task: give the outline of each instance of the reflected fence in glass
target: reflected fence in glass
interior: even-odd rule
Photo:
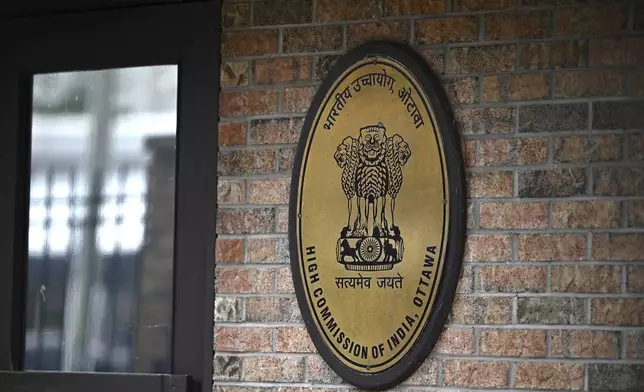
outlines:
[[[147,67],[34,75],[33,95],[30,197],[28,247],[29,254],[24,367],[28,370],[170,373],[170,351],[173,285],[176,108],[177,102],[177,66],[155,66]]]

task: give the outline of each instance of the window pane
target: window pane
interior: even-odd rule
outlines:
[[[173,276],[177,66],[148,67],[35,75],[33,89],[31,177],[28,245],[29,257],[25,359],[25,369],[40,370],[170,373],[170,352]]]

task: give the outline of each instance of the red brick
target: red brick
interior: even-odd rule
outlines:
[[[478,23],[476,17],[456,17],[436,19],[428,19],[417,21],[415,27],[415,36],[417,44],[431,44],[476,41],[478,34]]]
[[[272,350],[272,328],[251,328],[229,327],[222,327],[220,326],[215,328],[215,346],[217,351],[226,352],[267,352]]]
[[[284,148],[279,150],[278,157],[278,162],[279,172],[285,174],[291,174],[293,169],[294,162],[295,156],[295,148]]]
[[[626,202],[627,208],[627,222],[629,227],[644,227],[644,200],[632,200]]]
[[[284,95],[282,109],[285,112],[305,112],[307,111],[315,93],[315,87],[295,87],[293,88],[284,88]]]
[[[233,116],[243,116],[252,115],[271,114],[276,112],[278,107],[278,94],[277,90],[272,89],[268,90],[238,91],[220,93],[220,101],[219,112],[222,117]]]
[[[246,27],[250,25],[250,3],[229,3],[222,6],[222,24],[224,28],[231,28]]]
[[[442,0],[384,0],[384,16],[418,15],[426,14],[443,13],[445,10],[445,2]]]
[[[448,96],[453,105],[472,104],[478,102],[478,78],[469,77],[467,78],[461,78],[449,79],[444,82],[444,86]]]
[[[289,218],[288,209],[286,208],[277,208],[276,211],[276,232],[279,233],[286,233],[288,230],[288,222]]]
[[[314,353],[316,350],[310,338],[306,328],[298,327],[284,327],[276,329],[276,352],[301,353]]]
[[[504,172],[473,172],[467,173],[468,197],[511,197],[513,193],[513,187],[512,172],[506,171]]]
[[[247,61],[231,61],[227,62],[222,62],[220,70],[220,83],[222,88],[244,86],[248,85],[248,79],[249,67]]]
[[[459,131],[463,134],[467,135],[474,134],[505,134],[513,132],[515,120],[515,112],[513,108],[461,108],[455,110],[455,118],[459,125]]]
[[[520,235],[518,241],[518,259],[524,261],[547,261],[570,260],[580,260],[586,258],[586,237],[583,235],[569,234],[549,234],[545,235]]]
[[[483,297],[457,296],[453,303],[449,319],[451,323],[462,324],[507,324],[511,322],[511,315],[512,309],[511,298],[503,297]]]
[[[222,204],[240,204],[244,203],[244,199],[245,185],[243,181],[219,180],[217,190],[217,203],[221,205]]]
[[[626,358],[636,358],[640,359],[644,358],[644,331],[637,330],[635,331],[630,331],[626,333],[626,341],[627,353]]]
[[[298,357],[254,356],[249,356],[244,358],[244,372],[243,381],[272,382],[302,382],[304,377],[304,357]]]
[[[289,322],[302,323],[302,318],[296,298],[292,297],[251,297],[247,299],[245,310],[246,321],[251,322],[274,323],[284,323]]]
[[[420,367],[406,380],[406,383],[412,385],[420,385],[424,386],[431,385],[437,385],[438,381],[439,369],[438,370],[439,361],[430,357],[429,359],[424,361]]]
[[[644,293],[644,266],[639,265],[627,266],[627,281],[626,286],[627,292],[640,293]]]
[[[555,202],[552,206],[552,228],[614,228],[619,227],[620,223],[621,210],[619,202],[609,201],[582,201],[578,202]]]
[[[551,267],[551,290],[554,292],[577,292],[600,293],[616,293],[621,291],[621,270],[620,266],[612,265],[560,265]]]
[[[626,260],[630,261],[639,260],[644,260],[644,234],[624,234],[620,233],[600,234],[593,234],[592,241],[592,257],[596,260]]]
[[[395,21],[380,21],[361,24],[351,24],[347,26],[347,46],[350,48],[362,43],[373,40],[381,39],[385,39],[397,41],[408,41],[409,33],[409,22]]]
[[[285,53],[308,52],[330,51],[340,49],[342,44],[342,28],[338,26],[324,26],[320,27],[306,27],[285,29],[283,37],[283,49]]]
[[[253,2],[253,26],[274,25],[299,24],[312,23],[312,0],[264,0]]]
[[[462,151],[463,155],[463,159],[465,167],[472,167],[475,165],[476,155],[476,141],[472,140],[462,140],[461,143]]]
[[[546,353],[546,338],[545,331],[533,330],[509,330],[503,329],[499,330],[489,329],[484,329],[481,333],[480,339],[481,349],[481,354],[495,356],[524,357],[544,357]]]
[[[480,221],[479,225],[481,228],[502,229],[543,229],[548,227],[547,207],[547,203],[481,203],[480,208]]]
[[[492,10],[507,9],[511,8],[515,8],[517,4],[516,0],[455,0],[452,8],[456,11],[469,11]]]
[[[575,136],[557,137],[553,138],[553,161],[557,163],[585,163],[607,161],[614,161],[622,159],[622,152],[623,140],[621,135],[603,135],[601,136]]]
[[[441,48],[437,48],[421,49],[416,49],[422,57],[426,60],[432,70],[433,71],[438,74],[443,74],[445,71],[445,49]]]
[[[537,74],[528,74],[512,75],[490,76],[484,78],[483,89],[484,98],[485,102],[501,102],[527,100],[534,100],[545,99],[550,96],[550,84],[549,75],[542,73]]]
[[[568,98],[606,96],[614,96],[623,95],[625,88],[625,73],[614,70],[609,69],[605,70],[556,72],[555,77],[555,98]]]
[[[479,290],[483,292],[544,292],[546,289],[547,273],[546,267],[521,267],[499,266],[486,266],[480,268],[479,277]]]
[[[644,56],[642,52],[644,49],[644,37],[636,37],[634,38],[602,39],[590,41],[590,66],[609,65],[629,65],[644,64]]]
[[[634,134],[630,134],[628,137],[629,142],[630,150],[629,158],[636,160],[644,160],[644,133],[636,133]]]
[[[515,387],[520,388],[554,389],[577,390],[583,389],[584,385],[584,364],[535,363],[520,362],[516,364],[515,377]]]
[[[472,293],[474,289],[474,273],[472,265],[464,265],[461,270],[461,275],[457,285],[456,293]]]
[[[585,168],[564,168],[562,169],[547,169],[523,170],[519,172],[518,185],[518,196],[521,198],[538,198],[557,197],[584,196],[587,192],[587,172]]]
[[[274,270],[268,269],[246,268],[217,268],[216,292],[219,294],[224,293],[269,293],[273,292]]]
[[[591,320],[592,324],[600,325],[631,326],[644,326],[644,299],[626,299],[604,298],[592,299],[591,306]]]
[[[644,168],[640,166],[634,166],[610,167],[600,167],[593,170],[594,183],[593,192],[595,196],[644,196]]]
[[[464,260],[467,261],[507,261],[511,260],[512,251],[510,235],[468,235],[466,241]]]
[[[253,62],[253,82],[256,84],[270,84],[293,83],[309,81],[311,78],[311,61],[309,57],[288,57],[286,58],[281,58],[262,60],[257,60]]]
[[[447,354],[464,355],[473,354],[473,329],[467,329],[445,328],[442,332],[434,349],[435,353]]]
[[[288,239],[280,237],[270,237],[266,238],[247,238],[247,263],[286,263],[289,261],[288,256]]]
[[[506,139],[492,139],[488,140],[479,140],[479,156],[477,165],[482,166],[498,166],[511,164],[512,158],[511,156],[513,148],[512,144],[512,140]]]
[[[588,42],[584,40],[574,40],[572,41],[562,41],[543,43],[532,43],[522,44],[519,49],[519,69],[530,69],[534,70],[545,69],[574,68],[582,68],[588,66]]]
[[[225,176],[230,175],[247,175],[273,173],[276,169],[276,158],[274,150],[241,150],[237,151],[220,151],[218,155],[217,171],[219,175]]]
[[[604,35],[622,32],[627,28],[627,16],[625,6],[619,5],[610,5],[608,6],[562,8],[557,10],[556,19],[557,35],[561,36],[582,35]]]
[[[533,164],[544,163],[547,161],[548,151],[548,142],[547,138],[521,138],[516,140],[515,144],[516,164],[522,165],[527,164]]]
[[[276,291],[279,293],[293,293],[294,289],[292,277],[291,270],[290,268],[280,268],[277,272]]]
[[[482,388],[500,388],[507,387],[509,382],[509,364],[505,362],[479,361],[457,360],[445,360],[443,367],[443,375],[445,386],[456,386]]]
[[[277,30],[245,30],[247,31],[229,32],[224,32],[222,36],[222,51],[225,56],[233,57],[234,56],[256,56],[277,53],[278,49],[278,34]]]
[[[283,119],[257,120],[252,121],[250,126],[251,130],[249,138],[249,144],[291,144],[296,143],[299,139],[301,129],[303,125],[303,118],[285,118]]]
[[[233,123],[221,123],[220,121],[218,128],[218,143],[220,147],[223,147],[244,145],[246,141],[246,124],[241,122]]]
[[[248,180],[248,204],[288,204],[290,188],[290,178],[271,178],[273,179],[257,180]]]
[[[378,3],[371,0],[353,0],[350,6],[343,0],[318,0],[316,7],[316,20],[321,21],[360,20],[375,18],[378,14]]]
[[[227,209],[220,208],[217,213],[217,233],[226,234],[244,234],[249,233],[253,234],[262,233],[270,233],[274,231],[275,213],[272,209],[266,208],[261,208]]]
[[[447,73],[451,74],[470,73],[483,73],[509,71],[516,69],[517,49],[517,45],[490,45],[488,46],[456,47],[449,49],[449,55],[447,65]]]
[[[551,15],[550,11],[539,11],[537,12],[518,12],[510,13],[488,14],[485,17],[485,39],[490,40],[502,40],[536,38],[543,38],[551,36]]]
[[[308,356],[307,361],[307,380],[312,383],[334,384],[338,384],[342,383],[342,380],[318,354],[313,356]],[[310,390],[314,390],[312,387]]]
[[[620,339],[619,332],[605,331],[585,331],[564,330],[560,331],[553,331],[551,337],[551,355],[555,357],[578,358],[619,358],[620,352]]]
[[[216,263],[241,263],[243,260],[243,239],[216,239]]]

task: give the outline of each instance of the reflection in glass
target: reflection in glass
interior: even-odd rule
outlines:
[[[33,87],[31,174],[28,242],[29,260],[25,342],[25,370],[48,370],[114,372],[169,372],[172,304],[177,66],[150,67],[35,75]]]

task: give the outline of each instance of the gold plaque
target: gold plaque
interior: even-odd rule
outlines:
[[[387,42],[374,42],[358,47],[341,59],[319,89],[306,119],[299,146],[292,180],[290,234],[293,275],[299,303],[310,334],[318,350],[333,369],[349,382],[364,388],[385,388],[400,382],[419,366],[435,344],[452,302],[460,271],[464,234],[464,183],[460,146],[449,105],[440,86],[424,63],[405,47]]]

